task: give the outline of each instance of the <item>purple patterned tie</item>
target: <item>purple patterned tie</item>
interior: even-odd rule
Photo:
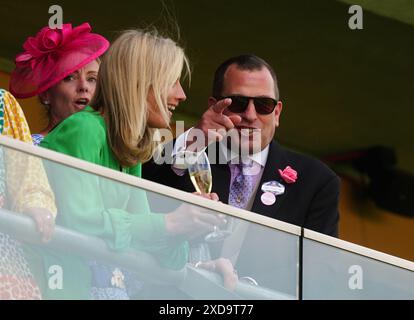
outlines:
[[[245,209],[251,195],[253,191],[253,183],[254,175],[247,175],[242,173],[250,169],[251,169],[253,165],[253,161],[246,164],[242,162],[239,164],[229,164],[231,170],[234,174],[234,178],[232,184],[230,188],[229,201],[229,205],[240,208]]]

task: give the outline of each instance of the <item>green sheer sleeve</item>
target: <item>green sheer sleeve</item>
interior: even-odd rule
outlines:
[[[162,266],[174,269],[181,269],[187,261],[188,251],[188,244],[181,239],[172,237],[166,234],[165,227],[165,215],[151,213],[149,209],[145,191],[102,177],[85,172],[77,168],[72,168],[54,163],[48,163],[46,167],[51,184],[54,189],[59,210],[58,223],[71,229],[90,235],[99,237],[105,240],[110,248],[116,250],[122,250],[131,247],[151,253],[156,257]],[[42,142],[41,146],[100,165],[120,170],[119,164],[114,159],[106,141],[106,129],[102,120],[89,112],[80,112],[68,118],[52,131]],[[140,164],[133,168],[128,168],[129,173],[140,175],[141,168]]]

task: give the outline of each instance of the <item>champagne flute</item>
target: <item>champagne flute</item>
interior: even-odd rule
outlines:
[[[211,192],[212,186],[212,176],[211,169],[207,154],[203,151],[199,152],[191,152],[187,151],[185,157],[188,171],[192,182],[197,192],[203,194],[207,194]],[[230,233],[229,231],[220,229],[216,226],[214,226],[214,231],[210,233],[205,236],[205,240],[208,242],[218,242],[224,240]]]
[[[212,187],[212,177],[210,164],[207,156],[205,152],[199,152],[201,153],[193,152],[186,152],[186,159],[187,167],[190,177],[191,181],[195,187],[196,191],[202,194],[210,194]]]

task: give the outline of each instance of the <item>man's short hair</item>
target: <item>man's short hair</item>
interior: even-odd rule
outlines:
[[[257,56],[249,54],[239,55],[240,56],[233,57],[223,62],[216,70],[214,76],[212,92],[213,97],[221,97],[224,84],[224,75],[227,70],[229,66],[235,64],[239,70],[260,71],[264,67],[268,69],[274,81],[275,93],[275,97],[278,101],[279,97],[279,91],[278,87],[276,74],[272,67],[264,60]]]

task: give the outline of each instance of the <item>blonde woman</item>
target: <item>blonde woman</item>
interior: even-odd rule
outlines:
[[[139,177],[141,176],[141,163],[150,159],[157,145],[153,138],[156,129],[168,127],[173,111],[186,97],[180,82],[182,71],[189,72],[188,61],[182,48],[169,38],[165,38],[152,31],[130,30],[122,33],[113,43],[102,61],[96,89],[96,94],[90,106],[66,119],[43,140],[41,146],[73,156],[119,171]],[[206,232],[215,226],[223,224],[223,219],[207,213],[193,212],[188,213],[178,210],[167,215],[150,213],[145,193],[124,187],[106,189],[96,179],[80,175],[53,175],[53,171],[49,171],[49,177],[56,193],[59,212],[58,223],[88,234],[104,237],[112,248],[118,250],[132,247],[152,253],[165,268],[181,269],[188,260],[188,244],[183,237],[198,232]],[[67,260],[66,270],[74,270],[74,265],[78,268],[76,280],[66,282],[53,298],[85,298],[85,296],[70,295],[74,292],[87,292],[91,282],[80,263]],[[96,270],[93,264],[93,271],[101,275],[107,273],[108,277],[114,276],[123,279],[118,270]],[[110,292],[91,292],[94,298],[107,298],[117,294],[114,290]],[[221,260],[217,267],[218,271],[223,264]],[[232,268],[227,272],[232,274]]]

